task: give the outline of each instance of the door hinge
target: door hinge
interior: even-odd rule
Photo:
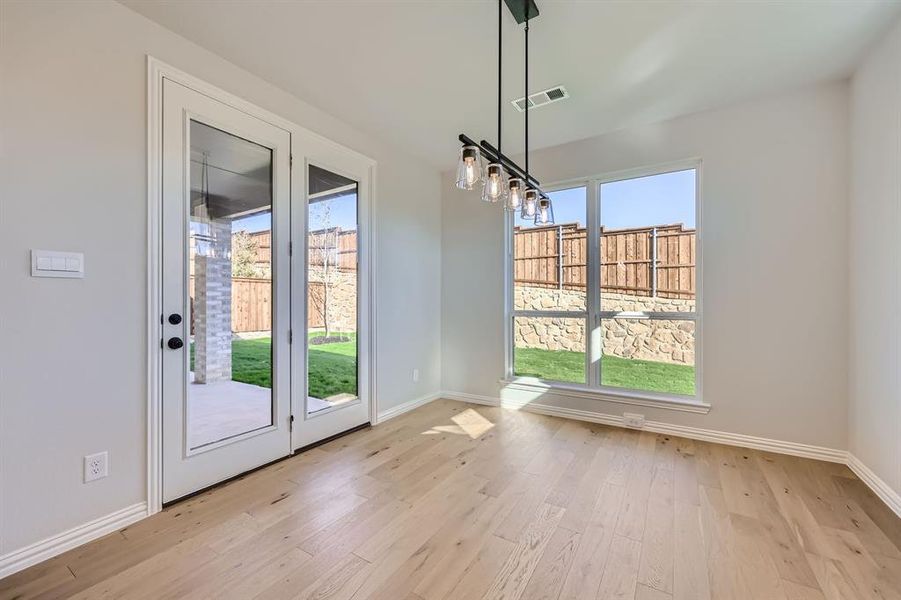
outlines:
[[[288,245],[289,252],[289,256],[293,256],[293,241],[290,241]]]
[[[292,168],[293,168],[293,154],[290,154],[289,157],[289,167]]]
[[[293,414],[289,416],[289,432],[293,432],[294,419],[294,415]]]
[[[288,334],[288,343],[291,344],[293,343],[293,330],[291,329],[289,329]]]

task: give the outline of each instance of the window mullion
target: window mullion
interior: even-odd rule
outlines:
[[[600,312],[601,308],[600,301],[600,186],[597,180],[589,180],[587,188],[587,274],[586,278],[587,290],[587,312],[586,333],[587,337],[586,360],[587,382],[590,387],[599,387],[601,379],[600,373],[602,348]]]
[[[505,313],[503,333],[504,337],[504,358],[505,378],[513,378],[514,344],[513,329],[514,309],[513,302],[514,270],[514,239],[513,235],[514,215],[510,212],[504,211],[504,240],[505,256],[504,279],[504,297]]]

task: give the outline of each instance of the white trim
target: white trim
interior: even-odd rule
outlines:
[[[901,496],[850,452],[811,445],[733,433],[648,421],[643,429],[652,432],[674,435],[692,439],[844,464],[892,510],[901,518]],[[146,503],[138,503],[0,557],[0,578],[4,577],[131,524],[149,515]],[[381,423],[425,405],[437,399],[443,399],[531,412],[625,428],[622,417],[598,412],[577,410],[532,403],[504,400],[494,397],[460,392],[444,391],[414,399],[380,413],[376,422]]]
[[[499,407],[502,406],[501,400],[495,397],[459,392],[445,390],[440,393],[440,398],[450,400],[468,403]],[[504,405],[505,408],[515,408],[512,406],[508,405]]]
[[[129,525],[149,515],[146,502],[140,502],[78,526],[25,547],[14,551],[0,557],[0,579],[103,536]]]
[[[691,439],[742,447],[831,462],[846,463],[848,455],[847,451],[806,444],[735,433],[719,431],[654,421],[646,421],[643,430],[683,437]],[[444,391],[441,398],[487,405],[516,410],[523,410],[541,414],[597,423],[626,428],[623,417],[595,411],[579,410],[523,401],[495,398],[458,392]]]
[[[441,392],[435,392],[406,402],[386,410],[377,414],[374,424],[380,424],[408,412],[430,403],[442,397]]]
[[[147,227],[147,307],[147,452],[146,505],[148,514],[154,514],[162,509],[162,377],[160,344],[162,339],[161,306],[162,278],[161,262],[162,184],[162,86],[164,65],[148,55],[147,60]]]
[[[162,432],[161,349],[158,341],[162,339],[161,310],[162,275],[161,270],[161,219],[162,175],[161,168],[162,146],[162,83],[163,77],[291,133],[292,148],[299,137],[316,141],[330,148],[365,162],[369,170],[369,202],[370,210],[368,238],[365,249],[369,255],[369,317],[370,321],[369,362],[370,417],[377,415],[376,364],[377,331],[376,327],[377,235],[375,214],[376,200],[376,171],[377,161],[256,105],[180,70],[147,54],[147,250],[147,412],[147,491],[146,511],[149,516],[162,509]],[[296,173],[304,164],[300,160],[292,169],[292,197],[298,191]]]
[[[854,474],[878,496],[897,516],[901,517],[901,493],[897,492],[861,461],[853,454],[849,450],[847,464]]]
[[[546,389],[560,390],[559,395],[606,400],[620,403],[704,413],[709,411],[710,405],[703,401],[703,233],[702,229],[703,189],[703,159],[698,156],[681,160],[559,181],[542,187],[547,193],[581,187],[586,188],[586,202],[588,263],[599,262],[601,207],[600,188],[603,184],[688,170],[695,170],[695,278],[696,282],[695,309],[694,313],[641,313],[640,317],[667,320],[692,320],[695,324],[695,394],[690,397],[637,390],[615,389],[600,385],[600,359],[603,343],[598,332],[601,319],[614,317],[615,313],[600,310],[600,286],[594,269],[588,269],[588,281],[585,311],[547,311],[515,310],[513,306],[514,286],[513,275],[514,265],[512,228],[516,220],[511,216],[505,217],[504,254],[504,336],[505,342],[503,383],[527,391],[537,391],[534,384],[532,389],[517,387],[521,382],[514,376],[514,357],[513,320],[517,317],[543,317],[584,319],[586,324],[586,387],[573,389],[555,382],[536,379],[530,382]]]
[[[609,386],[590,387],[584,385],[550,382],[534,378],[520,378],[499,381],[507,389],[542,394],[551,394],[564,397],[604,401],[617,403],[701,414],[708,414],[712,405],[697,401],[694,397],[660,394],[630,390],[613,389]]]

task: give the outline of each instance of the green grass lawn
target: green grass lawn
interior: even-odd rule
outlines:
[[[322,399],[340,393],[357,394],[356,343],[356,333],[340,334],[351,338],[349,342],[344,342],[309,346],[309,395]],[[271,338],[265,338],[234,340],[232,344],[232,379],[241,382],[271,388]],[[310,333],[311,338],[324,335],[320,332]],[[192,369],[193,367],[193,343],[192,345]]]
[[[602,355],[602,384],[638,390],[690,395],[695,394],[695,370],[693,366],[641,360],[626,359],[610,355]],[[561,350],[557,351],[538,349],[516,348],[514,373],[519,376],[537,377],[545,380],[566,382],[585,383],[585,353]]]
[[[621,358],[604,354],[602,358],[602,384],[612,386],[640,390],[689,395],[695,394],[695,370],[693,366]],[[352,338],[347,342],[309,346],[309,395],[319,398],[324,398],[340,393],[357,394],[356,334],[341,334]],[[515,375],[536,377],[550,381],[585,383],[585,354],[580,352],[516,348],[515,353]],[[265,387],[271,387],[271,338],[236,340],[232,341],[232,380]],[[310,338],[321,336],[321,332],[310,333]]]

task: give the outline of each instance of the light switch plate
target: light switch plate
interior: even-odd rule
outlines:
[[[31,276],[36,277],[67,278],[84,278],[84,253],[37,250],[31,250]]]

